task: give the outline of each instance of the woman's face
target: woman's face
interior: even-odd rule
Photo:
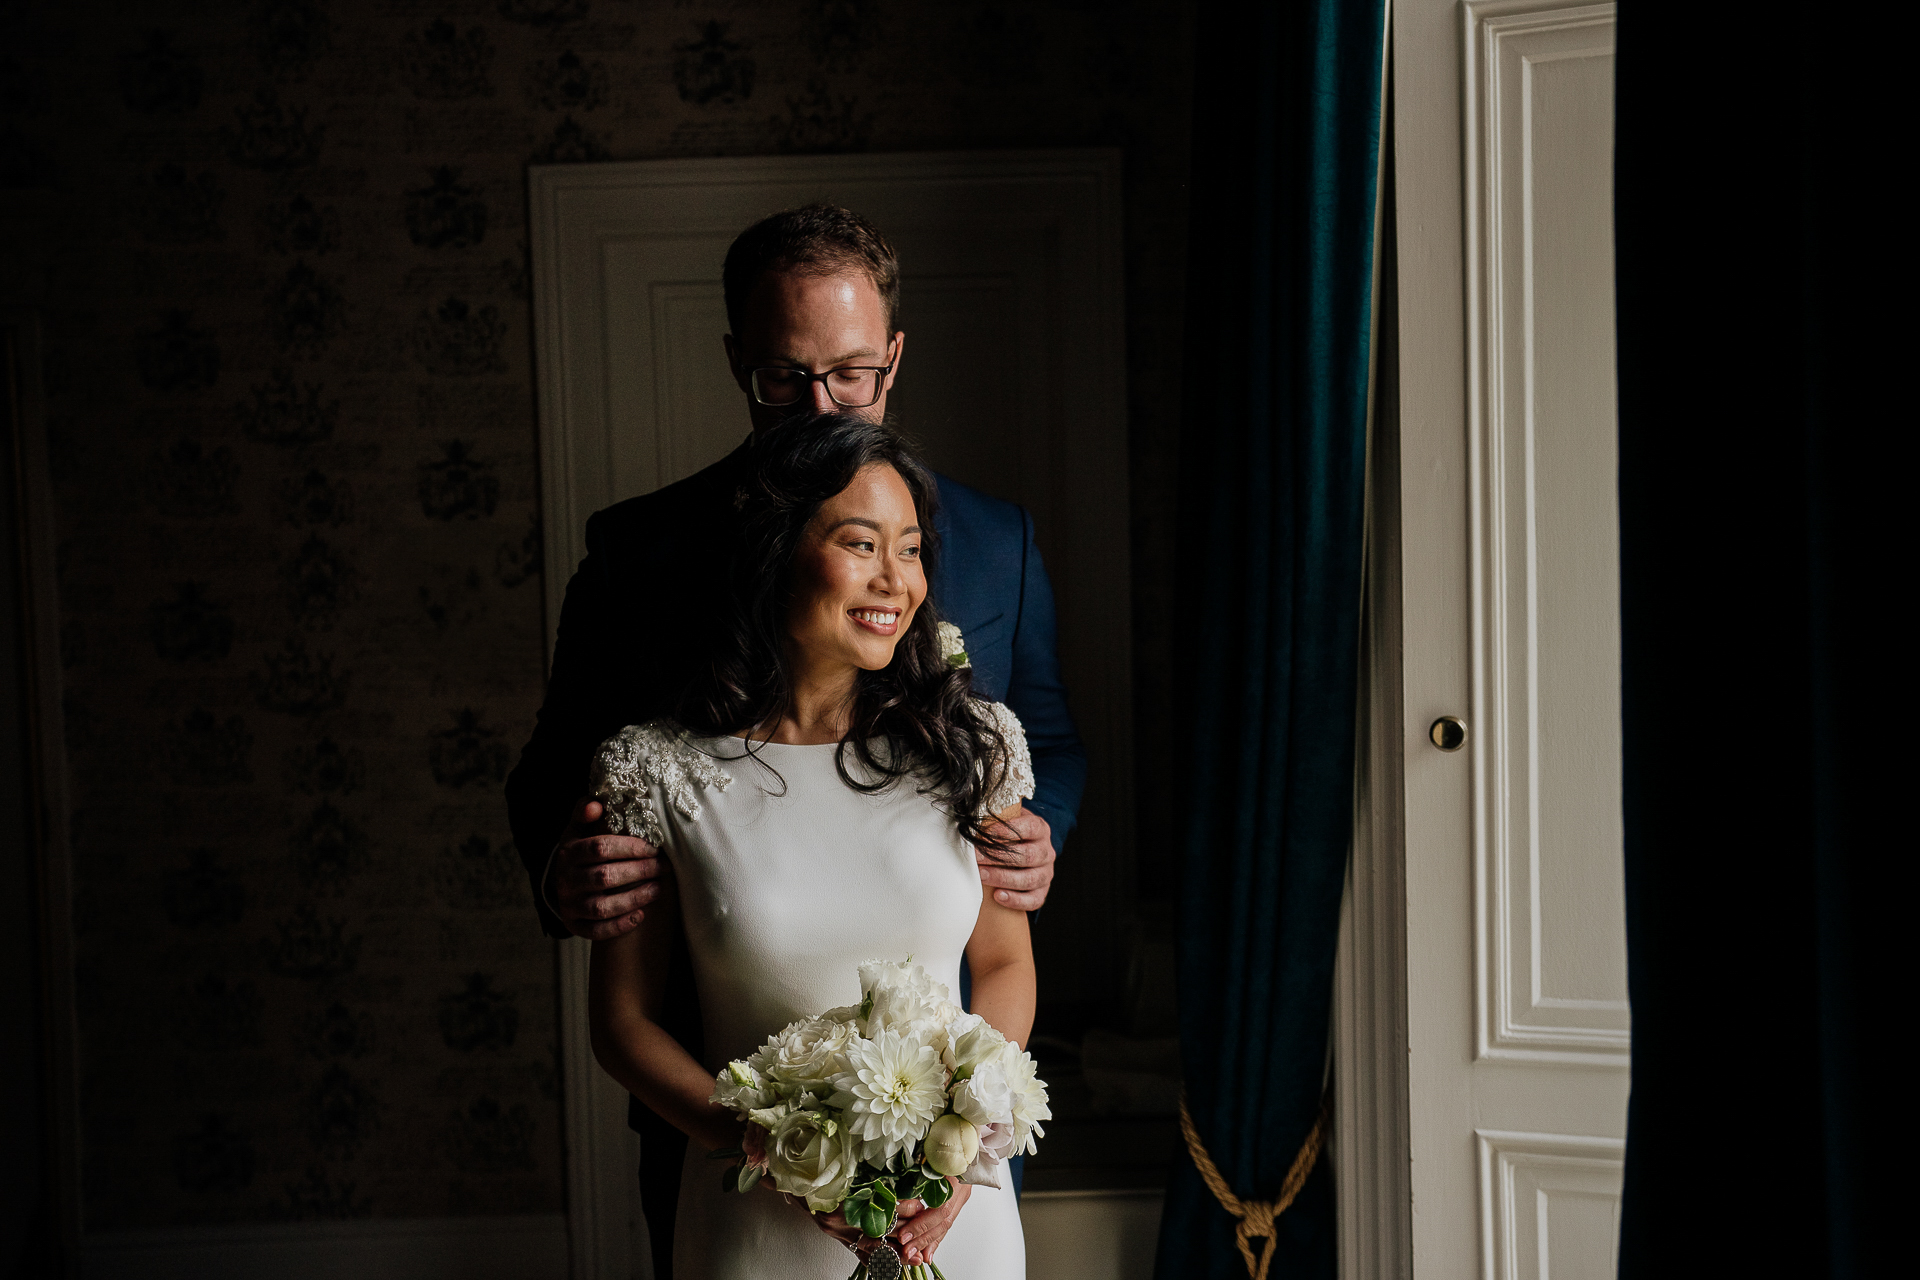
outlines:
[[[788,634],[802,663],[878,670],[887,666],[927,592],[926,578],[920,558],[922,538],[911,491],[891,465],[874,464],[862,469],[846,489],[822,505],[805,531],[793,563],[793,592],[788,614]]]

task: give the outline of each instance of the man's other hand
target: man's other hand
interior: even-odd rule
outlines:
[[[554,854],[548,874],[549,899],[567,929],[576,936],[600,942],[622,936],[639,925],[646,907],[661,894],[660,878],[671,873],[670,866],[650,843],[639,837],[607,834],[601,822],[603,805],[588,798],[579,802]]]
[[[977,858],[983,883],[993,891],[995,901],[1005,907],[1029,912],[1037,910],[1044,904],[1053,878],[1056,855],[1051,841],[1050,826],[1042,817],[1023,808],[1006,824],[1013,834],[1010,852],[992,855],[981,853]]]

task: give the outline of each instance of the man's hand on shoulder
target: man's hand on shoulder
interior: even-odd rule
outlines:
[[[660,897],[662,877],[671,874],[670,866],[650,843],[639,837],[607,834],[601,821],[603,806],[595,800],[581,800],[553,855],[547,875],[548,900],[570,933],[594,941],[607,941],[630,932],[640,924],[646,906]]]
[[[1038,815],[1024,808],[1006,824],[1014,835],[1011,851],[990,857],[983,853],[978,856],[981,880],[994,894],[995,902],[1012,909],[1031,912],[1039,909],[1045,902],[1054,874],[1056,854],[1051,841],[1050,825]]]

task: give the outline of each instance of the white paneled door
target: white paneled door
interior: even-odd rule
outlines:
[[[1397,1157],[1378,1122],[1367,1159],[1407,1161],[1402,1172],[1349,1190],[1404,1198],[1401,1239],[1367,1250],[1349,1241],[1349,1276],[1417,1275],[1423,1280],[1563,1280],[1614,1275],[1629,1051],[1622,852],[1611,195],[1614,6],[1536,0],[1396,0],[1393,18],[1397,393],[1384,418],[1399,420],[1383,494],[1397,493],[1397,589],[1376,616],[1376,641],[1399,656],[1385,681],[1376,662],[1375,789],[1356,869],[1355,925],[1404,924],[1403,957],[1375,938],[1371,953],[1381,983],[1404,975],[1402,1018],[1406,1062]],[[1349,945],[1342,1009],[1356,1017],[1361,958]]]

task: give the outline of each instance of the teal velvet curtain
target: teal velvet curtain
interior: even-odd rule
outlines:
[[[1186,371],[1189,398],[1181,451],[1180,557],[1193,574],[1179,589],[1189,648],[1183,656],[1187,827],[1183,856],[1179,973],[1182,1049],[1189,1109],[1210,1156],[1241,1199],[1272,1199],[1321,1109],[1337,925],[1351,825],[1369,367],[1385,10],[1380,0],[1308,0],[1292,5],[1202,5],[1198,18]],[[1182,1154],[1169,1187],[1156,1273],[1160,1280],[1245,1277],[1232,1219]],[[1279,1223],[1270,1277],[1334,1276],[1337,1254],[1330,1166],[1324,1157]]]

